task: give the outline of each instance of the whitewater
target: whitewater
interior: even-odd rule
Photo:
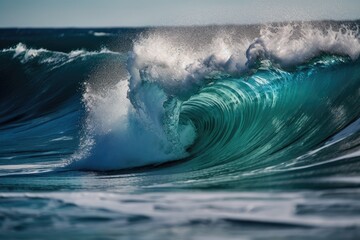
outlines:
[[[110,239],[163,239],[167,238],[186,239],[268,239],[269,233],[277,239],[286,239],[291,237],[325,239],[355,239],[360,237],[360,180],[360,33],[358,21],[338,22],[323,21],[268,24],[264,25],[95,29],[4,29],[0,30],[0,165],[0,237],[5,239],[44,238],[58,232],[70,239],[89,238],[98,239],[105,231]]]

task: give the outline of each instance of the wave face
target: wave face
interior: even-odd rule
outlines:
[[[252,26],[223,26],[129,29],[0,29],[0,239],[34,239],[63,238],[64,234],[74,239],[128,238],[143,239],[202,239],[206,238],[225,239],[263,239],[314,238],[357,239],[360,235],[360,181],[360,48],[359,21],[341,22],[290,23]]]

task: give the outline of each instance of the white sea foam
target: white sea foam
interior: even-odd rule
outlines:
[[[323,53],[348,56],[353,60],[355,60],[359,57],[360,51],[359,30],[351,30],[345,27],[343,27],[338,30],[334,30],[330,28],[326,30],[315,28],[310,25],[305,25],[301,26],[295,25],[287,25],[279,27],[265,27],[260,31],[260,35],[249,48],[248,53],[248,60],[254,58],[254,56],[263,54],[269,58],[279,62],[282,66],[291,66],[303,63],[314,57],[318,56]]]
[[[164,95],[152,96],[148,96],[154,100],[149,102],[148,109],[153,109],[151,114],[150,110],[146,113],[148,117],[145,117],[143,113],[134,109],[127,97],[128,85],[127,81],[120,81],[115,87],[102,94],[94,92],[89,85],[86,88],[84,99],[88,114],[85,127],[86,134],[82,141],[82,145],[78,153],[74,155],[71,161],[71,166],[77,168],[104,170],[134,167],[161,162],[186,156],[182,149],[175,149],[164,131],[162,123],[159,118],[161,113],[162,105],[166,98]]]
[[[118,52],[114,52],[107,49],[108,48],[103,48],[99,51],[88,51],[81,49],[72,51],[68,53],[61,52],[57,51],[53,51],[42,48],[38,49],[28,48],[24,43],[18,43],[16,46],[9,48],[1,50],[1,52],[9,52],[13,53],[13,58],[17,58],[20,59],[21,63],[26,63],[32,60],[37,60],[41,63],[53,63],[53,64],[70,62],[76,59],[85,57],[90,56],[102,54],[119,54]]]

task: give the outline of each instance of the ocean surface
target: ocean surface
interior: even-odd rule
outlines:
[[[323,21],[235,26],[78,29],[0,29],[0,239],[293,239],[360,239],[360,21],[339,22]]]

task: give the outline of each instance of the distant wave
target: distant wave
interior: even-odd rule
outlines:
[[[72,51],[68,53],[61,52],[51,51],[44,49],[36,49],[28,48],[24,43],[20,43],[13,47],[1,50],[2,53],[12,53],[14,58],[20,58],[22,63],[26,63],[31,60],[37,60],[41,63],[55,64],[68,62],[75,60],[75,59],[92,55],[103,54],[119,54],[119,53],[111,51],[105,48],[104,48],[99,51],[92,51],[80,50],[82,49]]]
[[[111,33],[103,32],[89,31],[89,35],[90,34],[96,37],[102,37],[111,36],[115,36],[115,34]]]

